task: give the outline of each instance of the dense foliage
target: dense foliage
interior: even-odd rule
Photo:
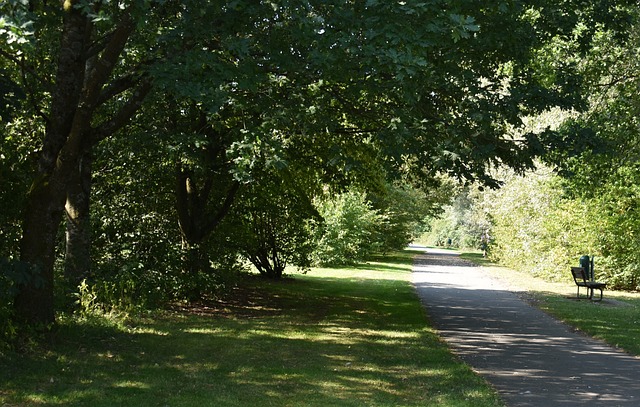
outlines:
[[[467,190],[455,200],[467,202],[466,206],[452,205],[445,211],[445,215],[432,222],[432,229],[427,238],[441,238],[433,243],[443,245],[445,237],[453,237],[454,245],[482,248],[483,236],[475,232],[480,227],[486,228],[490,258],[510,267],[552,280],[570,281],[569,267],[579,265],[579,258],[584,255],[593,256],[595,265],[595,277],[615,289],[636,290],[640,288],[640,273],[636,248],[640,231],[640,220],[635,209],[640,199],[637,174],[632,168],[621,168],[612,172],[606,186],[584,189],[578,194],[570,193],[575,187],[571,179],[561,177],[542,165],[538,170],[523,177],[514,175],[506,176],[504,185],[500,190],[469,194]]]
[[[369,205],[363,193],[348,192],[340,195],[319,205],[319,211],[324,221],[322,227],[317,232],[315,256],[315,261],[321,265],[334,265],[353,264],[364,259],[379,247],[380,242],[375,240],[376,229],[383,223],[383,217]]]
[[[484,248],[488,234],[491,228],[491,224],[487,214],[481,204],[482,194],[479,189],[463,188],[451,188],[452,202],[444,206],[443,213],[430,219],[428,231],[421,236],[423,243],[439,246],[449,246],[465,248]]]
[[[528,271],[534,275],[566,281],[570,276],[567,270],[572,265],[577,266],[579,257],[584,254],[593,254],[588,245],[589,237],[593,236],[594,226],[586,216],[587,208],[582,202],[564,199],[559,179],[547,169],[523,177],[510,177],[503,189],[487,194],[483,204],[487,213],[491,216],[493,226],[491,230],[490,256],[509,266]]]
[[[454,207],[449,218],[439,219],[434,230],[450,229],[469,236],[469,231],[452,220],[450,216],[467,218],[469,213],[484,213],[484,221],[490,225],[490,255],[505,264],[552,279],[565,280],[570,278],[567,268],[578,265],[578,258],[583,255],[595,256],[595,273],[597,279],[608,283],[610,287],[631,290],[640,289],[640,260],[636,248],[639,242],[640,224],[636,209],[640,200],[638,188],[638,159],[640,155],[638,116],[639,101],[637,91],[639,83],[637,4],[628,8],[631,23],[626,30],[605,26],[583,27],[575,33],[590,29],[594,32],[593,40],[588,48],[576,38],[556,38],[540,62],[553,64],[570,62],[580,74],[582,94],[588,95],[586,109],[579,111],[550,112],[528,118],[530,126],[548,128],[546,134],[556,137],[548,153],[543,157],[545,164],[525,178],[512,175],[505,176],[503,189],[480,194],[466,212]],[[579,59],[577,50],[586,49]]]
[[[556,171],[555,175],[544,169],[525,178],[512,178],[501,191],[486,198],[491,207],[489,211],[494,226],[492,248],[494,257],[504,262],[553,279],[568,279],[568,266],[578,265],[578,258],[583,255],[595,256],[595,272],[597,279],[607,282],[613,288],[636,290],[640,288],[640,259],[636,250],[640,234],[640,220],[636,209],[640,200],[638,188],[638,166],[640,133],[637,121],[639,101],[637,92],[640,75],[637,51],[639,27],[636,19],[624,37],[620,37],[616,31],[599,30],[589,51],[582,59],[576,61],[584,79],[582,85],[584,93],[589,95],[589,108],[582,113],[566,114],[556,118],[556,132],[565,143],[564,148],[553,149],[544,159]],[[557,51],[566,59],[568,42]],[[632,8],[633,14],[638,12],[637,5]]]
[[[1,304],[17,321],[47,325],[54,322],[58,304],[71,304],[79,285],[109,307],[200,299],[226,287],[226,278],[250,261],[262,274],[280,278],[287,264],[307,268],[314,259],[321,264],[355,261],[373,251],[398,248],[409,242],[446,199],[439,188],[443,177],[497,187],[494,169],[506,165],[519,173],[534,166],[535,157],[554,147],[550,162],[568,162],[607,143],[607,136],[581,144],[575,132],[546,132],[522,127],[524,116],[533,117],[555,106],[578,111],[589,106],[589,85],[604,77],[597,62],[604,45],[615,45],[623,56],[631,16],[625,2],[556,0],[500,1],[480,6],[474,1],[435,0],[420,2],[292,0],[278,4],[268,1],[136,1],[68,0],[56,3],[13,0],[0,3],[0,137],[0,207],[0,256],[5,264],[22,264],[28,275],[15,276],[3,265],[11,293]],[[610,85],[625,84],[630,88],[603,93],[623,107],[634,81],[612,80]],[[592,120],[606,121],[612,116],[595,109],[569,129],[586,129]],[[631,70],[636,59],[622,57],[615,63]],[[635,194],[632,181],[611,193]],[[626,118],[633,116],[633,104],[617,111]],[[609,141],[625,139],[617,132]]]

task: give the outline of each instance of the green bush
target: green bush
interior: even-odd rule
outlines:
[[[263,276],[271,278],[281,278],[286,266],[296,266],[299,270],[306,271],[311,264],[312,240],[310,225],[318,216],[306,191],[291,177],[272,169],[261,173],[256,172],[254,182],[246,186],[235,200],[232,218],[236,226],[234,231],[229,231],[232,236],[233,244],[244,257],[250,261]]]
[[[612,265],[621,257],[619,253],[612,257],[614,245],[607,241],[608,236],[619,236],[619,227],[611,224],[611,214],[604,209],[611,205],[611,201],[600,194],[591,194],[579,196],[567,195],[566,185],[562,179],[547,169],[542,168],[539,172],[529,174],[525,177],[509,177],[503,188],[485,194],[484,205],[492,220],[490,254],[492,259],[512,268],[516,268],[550,280],[568,282],[571,278],[568,271],[570,266],[577,266],[579,257],[583,255],[596,256],[596,277],[618,288],[630,287],[625,281],[629,281],[629,275],[623,276],[622,268],[618,267],[615,276],[611,275]],[[613,238],[627,248],[629,241]]]
[[[323,219],[322,225],[316,229],[314,262],[319,265],[340,265],[353,264],[364,259],[379,248],[380,244],[375,239],[376,229],[383,223],[383,218],[377,211],[373,210],[365,197],[365,193],[353,192],[346,192],[318,204],[319,213]]]
[[[619,168],[611,173],[606,183],[597,190],[598,194],[591,199],[594,215],[589,225],[597,235],[598,251],[601,256],[598,270],[598,278],[603,280],[615,287],[633,290],[640,290],[640,254],[637,249],[640,244],[640,214],[638,210],[640,206],[640,165],[636,164]]]
[[[491,258],[507,266],[528,272],[532,274],[552,280],[568,280],[567,269],[573,262],[577,263],[578,254],[587,250],[578,239],[581,233],[578,229],[585,229],[584,219],[580,219],[583,213],[575,202],[563,199],[563,191],[557,177],[549,171],[542,171],[522,177],[516,176],[509,177],[502,189],[488,193],[484,198],[493,222],[491,233],[490,252]]]

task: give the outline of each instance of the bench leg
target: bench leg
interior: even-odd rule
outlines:
[[[577,294],[576,298],[579,299],[583,298],[580,295],[580,286],[578,286],[577,289]],[[589,295],[589,288],[587,287],[584,288],[587,290],[586,298],[591,299],[591,295]]]
[[[591,299],[593,300],[591,301],[595,301],[597,302],[602,301],[603,297],[603,290],[602,288],[598,289],[600,290],[600,298],[596,300]],[[592,292],[593,294],[593,290],[592,288]]]

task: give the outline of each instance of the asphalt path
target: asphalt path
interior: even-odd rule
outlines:
[[[530,305],[499,282],[484,274],[483,269],[461,259],[454,252],[424,248],[424,254],[419,254],[414,262],[413,282],[424,306],[436,329],[457,355],[497,389],[507,406],[517,407],[524,406],[560,407],[569,406],[640,406],[640,359],[629,355],[573,330]]]

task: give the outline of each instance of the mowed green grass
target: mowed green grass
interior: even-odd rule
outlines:
[[[463,253],[462,257],[468,259],[484,266],[485,270],[493,276],[509,284],[512,289],[519,292],[536,306],[548,313],[587,334],[602,340],[629,353],[640,356],[640,293],[633,293],[605,290],[603,302],[596,302],[585,299],[577,299],[577,288],[570,276],[570,267],[566,269],[567,277],[566,282],[550,282],[534,277],[527,273],[498,266],[485,260],[477,253]],[[586,290],[580,289],[580,295],[584,297]],[[595,294],[599,299],[599,290]]]
[[[432,329],[410,282],[412,252],[407,251],[376,259],[370,263],[347,269],[314,269],[306,275],[297,275],[280,282],[268,281],[255,277],[246,278],[230,299],[217,303],[132,318],[125,323],[85,322],[72,318],[63,318],[53,341],[46,350],[24,354],[4,354],[0,360],[0,405],[171,406],[502,406],[495,391],[451,354]]]

